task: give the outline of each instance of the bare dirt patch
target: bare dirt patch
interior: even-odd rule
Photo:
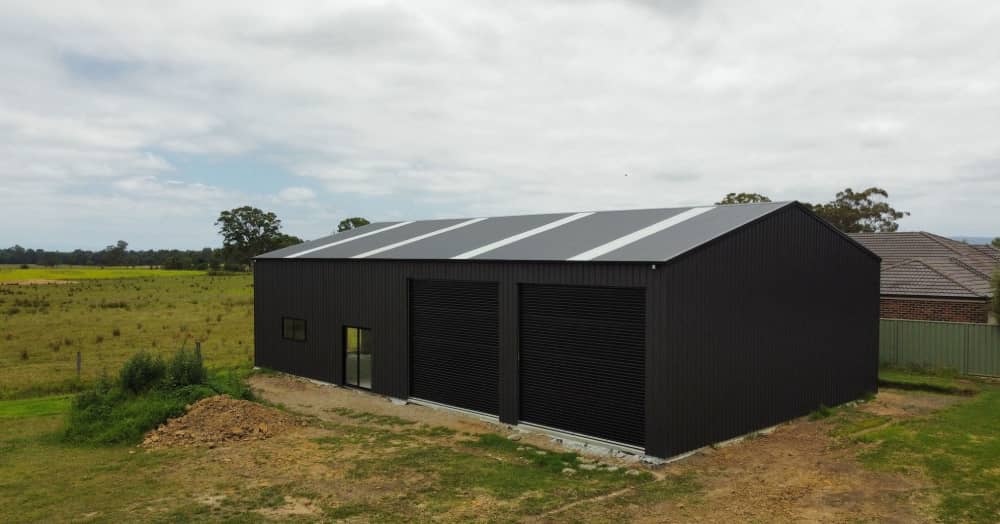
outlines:
[[[704,495],[689,503],[671,501],[653,506],[638,516],[638,521],[704,521],[835,522],[877,521],[882,522],[920,522],[928,520],[916,507],[917,496],[926,485],[920,480],[866,470],[855,459],[856,449],[836,446],[829,435],[830,425],[823,421],[800,420],[780,427],[769,435],[715,450],[707,450],[666,469],[673,474],[695,473],[701,480]]]
[[[889,389],[882,389],[875,399],[860,406],[860,410],[871,414],[896,418],[909,418],[927,415],[965,400],[959,396],[912,391]]]
[[[212,447],[220,443],[266,439],[302,425],[294,416],[276,409],[252,402],[234,399],[226,395],[219,395],[200,400],[191,405],[186,414],[167,422],[149,433],[143,441],[142,446],[148,448],[201,445]]]
[[[639,522],[931,522],[934,500],[929,480],[915,473],[901,474],[873,471],[862,466],[857,458],[864,445],[834,436],[838,423],[834,418],[814,421],[803,418],[780,426],[767,435],[756,436],[724,447],[705,449],[686,459],[668,464],[660,469],[665,487],[640,493],[622,493],[618,501],[604,500],[579,504],[569,511],[551,516],[547,521]],[[878,423],[888,423],[929,414],[965,400],[961,397],[906,391],[884,390],[873,400],[848,409],[881,417]],[[700,488],[692,493],[679,496],[670,493],[669,482],[692,477]]]
[[[688,458],[652,470],[661,481],[574,502],[534,518],[541,521],[635,522],[929,522],[934,501],[929,481],[919,475],[879,472],[864,468],[856,457],[865,447],[835,432],[844,422],[834,418],[812,421],[803,418],[780,426],[773,432],[723,447],[705,449]],[[421,425],[442,426],[470,436],[487,433],[512,434],[508,427],[470,416],[424,406],[398,404],[378,395],[316,383],[283,375],[259,375],[251,378],[252,387],[263,397],[320,420],[343,423],[363,412],[366,416],[395,417]],[[326,462],[308,458],[328,448],[311,441],[296,443],[294,454],[261,442],[273,451],[267,468],[278,466],[300,473],[308,469],[327,483],[340,481],[348,464],[391,452],[397,445],[388,437],[360,447],[344,447]],[[883,390],[875,400],[844,410],[862,417],[880,417],[873,422],[881,424],[927,415],[965,399],[958,397],[910,391]],[[412,474],[408,476],[378,476],[369,478],[360,492],[351,492],[352,482],[345,482],[335,497],[324,499],[325,506],[345,507],[368,500],[372,492],[387,497],[405,497],[434,479]],[[468,503],[439,516],[445,520],[462,520],[484,514],[479,510],[499,502],[470,496]],[[539,447],[565,451],[544,435],[524,434],[523,440]],[[678,479],[692,479],[693,489],[677,490]],[[284,507],[293,512],[309,512],[308,506],[295,508],[287,499]],[[282,436],[299,441],[315,429],[310,428],[298,436]],[[243,449],[232,447],[226,453],[243,453]]]
[[[440,426],[462,433],[478,434],[489,433],[512,434],[506,425],[447,410],[413,404],[397,404],[384,397],[359,390],[315,383],[306,379],[279,374],[252,376],[249,382],[253,389],[269,400],[283,405],[295,412],[313,416],[326,420],[343,420],[338,414],[345,409],[382,416],[390,416],[423,423],[432,426]],[[550,449],[564,451],[547,435],[531,433],[518,433],[518,438],[529,444]]]

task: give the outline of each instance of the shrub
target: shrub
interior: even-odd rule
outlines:
[[[139,352],[123,365],[118,381],[113,381],[103,374],[91,388],[78,395],[73,402],[68,417],[68,422],[63,438],[71,443],[104,445],[115,444],[131,444],[140,441],[144,433],[171,418],[181,415],[188,405],[202,398],[218,394],[227,394],[235,398],[253,400],[252,392],[244,381],[245,373],[238,371],[220,372],[207,376],[202,366],[200,351],[186,351],[182,349],[165,365],[162,360],[144,352]],[[206,383],[182,385],[174,384],[174,379],[178,377],[192,382],[199,375]],[[143,383],[143,388],[130,388],[125,385]]]
[[[1000,319],[1000,269],[994,273],[992,279],[993,297],[992,304],[992,308],[995,315]]]
[[[119,377],[122,388],[136,394],[141,393],[160,383],[166,375],[166,368],[162,359],[143,350],[134,355],[122,366]]]
[[[102,445],[138,442],[144,433],[171,418],[182,415],[186,405],[216,393],[206,386],[190,386],[174,390],[154,389],[142,395],[130,395],[106,380],[94,388],[79,395],[73,402],[64,438],[70,442]]]
[[[28,351],[24,349],[22,349],[20,353],[20,359],[23,360],[28,360],[29,356]]]
[[[206,373],[200,351],[198,350],[190,351],[182,347],[170,360],[167,366],[167,378],[170,385],[177,387],[203,383],[206,377]]]
[[[810,420],[815,420],[824,419],[830,417],[833,413],[832,409],[820,403],[820,406],[814,411],[809,416]]]
[[[116,327],[114,328],[113,329],[112,334],[114,337],[118,337],[121,335],[121,331],[120,328]]]

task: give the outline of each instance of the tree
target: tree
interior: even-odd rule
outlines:
[[[125,240],[119,240],[116,244],[107,246],[102,253],[101,260],[104,265],[113,266],[118,266],[123,265],[128,244]]]
[[[342,232],[350,230],[366,225],[370,224],[370,221],[362,217],[352,217],[350,218],[346,218],[339,223],[337,227],[337,232]]]
[[[301,242],[298,238],[281,233],[281,220],[272,212],[267,212],[251,206],[243,206],[232,210],[222,211],[215,225],[219,226],[219,232],[223,239],[223,251],[227,261],[243,265],[249,264],[252,257],[281,247]]]
[[[1000,249],[1000,237],[996,237],[998,238],[994,238],[992,242],[993,247]]]
[[[812,210],[838,228],[847,233],[870,232],[892,232],[898,229],[897,220],[909,215],[909,212],[894,210],[885,199],[889,199],[887,191],[876,187],[872,187],[860,192],[855,192],[849,188],[837,193],[835,200],[828,203],[815,205],[807,204]]]
[[[741,204],[771,202],[771,199],[763,195],[755,193],[746,193],[742,192],[740,193],[728,193],[722,201],[716,203],[716,205]]]

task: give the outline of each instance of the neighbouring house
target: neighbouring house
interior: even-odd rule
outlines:
[[[823,406],[837,405],[877,391],[879,257],[799,204],[793,202],[375,223],[266,254],[255,258],[255,365],[418,403],[461,410],[495,421],[658,457],[668,457],[787,421]]]
[[[1000,250],[988,245],[971,245],[927,232],[893,232],[889,233],[860,233],[850,235],[882,258],[880,311],[882,318],[977,323],[995,322],[990,313],[990,302],[992,298],[991,277],[1000,267]]]

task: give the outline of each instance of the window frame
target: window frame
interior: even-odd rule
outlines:
[[[295,342],[307,342],[307,321],[304,319],[286,316],[282,316],[281,333],[282,339],[285,340]],[[302,338],[296,338],[296,334],[297,330],[295,324],[297,322],[301,322],[301,330]],[[289,336],[285,329],[287,320],[292,322]]]

